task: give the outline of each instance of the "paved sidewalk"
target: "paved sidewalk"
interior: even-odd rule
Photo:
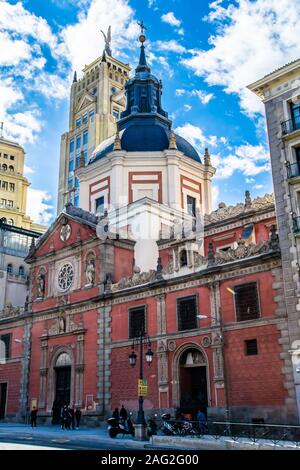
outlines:
[[[148,441],[144,442],[134,440],[131,436],[124,435],[119,435],[113,439],[108,436],[106,427],[85,428],[83,427],[76,430],[62,430],[60,425],[39,425],[35,428],[31,428],[31,425],[11,423],[0,423],[0,443],[1,441],[1,434],[13,433],[15,434],[29,437],[38,436],[51,439],[52,441],[57,439],[57,442],[62,443],[66,439],[75,439],[79,441],[87,441],[97,443],[107,444],[107,449],[109,450],[111,444],[120,444],[126,448],[143,449],[146,444],[150,445]]]
[[[146,449],[153,446],[157,449],[178,449],[201,450],[300,450],[300,446],[291,441],[280,441],[275,444],[270,440],[264,439],[254,442],[249,439],[241,438],[237,441],[229,437],[221,437],[217,439],[210,435],[205,435],[200,438],[194,437],[166,436],[153,436],[150,441],[137,441],[130,436],[118,435],[114,440],[108,436],[106,427],[85,428],[83,427],[78,430],[62,430],[59,425],[40,425],[32,429],[30,425],[11,423],[0,423],[0,443],[1,441],[1,434],[13,433],[25,438],[38,437],[36,436],[47,438],[53,442],[61,444],[71,439],[74,440],[97,443],[107,445],[106,449],[109,450],[113,444],[119,444],[126,449]]]

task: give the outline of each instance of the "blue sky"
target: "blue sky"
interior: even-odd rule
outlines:
[[[147,55],[153,71],[163,82],[163,105],[173,120],[173,127],[197,147],[201,154],[208,147],[217,170],[214,182],[214,201],[234,204],[243,200],[245,190],[250,189],[253,197],[272,191],[272,186],[263,106],[259,99],[246,89],[247,85],[280,66],[300,56],[300,48],[296,33],[300,17],[300,2],[296,0],[282,0],[278,2],[267,0],[216,0],[211,2],[203,0],[46,0],[0,0],[0,121],[4,121],[5,135],[22,143],[26,151],[26,174],[31,183],[27,211],[39,222],[50,223],[56,212],[56,206],[60,137],[68,126],[69,89],[75,68],[80,76],[82,67],[100,55],[103,49],[103,40],[100,30],[112,25],[112,54],[135,67],[138,56],[138,20],[143,20],[147,27]]]

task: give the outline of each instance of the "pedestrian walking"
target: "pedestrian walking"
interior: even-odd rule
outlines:
[[[207,421],[205,413],[201,410],[199,410],[197,414],[197,419],[199,424],[200,432],[203,433],[208,430]]]
[[[70,426],[72,427],[72,430],[75,430],[75,412],[73,406],[68,406],[68,410],[70,422]]]
[[[81,418],[81,411],[79,407],[77,407],[75,413],[76,425],[76,429],[79,429],[79,426]]]
[[[31,428],[36,427],[37,421],[37,413],[38,411],[36,407],[33,407],[33,408],[30,414],[31,424]]]
[[[61,427],[64,431],[64,429],[68,429],[68,412],[67,405],[64,405],[61,411]]]

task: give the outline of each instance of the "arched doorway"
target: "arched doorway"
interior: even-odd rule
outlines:
[[[71,361],[70,357],[68,353],[63,352],[59,355],[57,359],[54,367],[55,373],[55,397],[53,405],[52,423],[57,424],[61,422],[61,410],[64,405],[68,405],[70,402],[71,380]]]
[[[198,409],[200,409],[206,413],[208,404],[207,379],[207,370],[205,357],[200,350],[194,347],[189,347],[183,351],[179,359],[179,387],[180,399],[179,403],[180,411],[185,414],[191,415],[191,418],[196,419]]]

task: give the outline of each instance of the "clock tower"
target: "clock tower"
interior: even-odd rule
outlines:
[[[129,77],[130,66],[116,59],[111,55],[110,42],[110,28],[109,33],[105,38],[105,48],[101,56],[83,68],[83,76],[78,79],[75,71],[70,95],[69,128],[61,137],[58,194],[58,213],[60,213],[67,202],[71,202],[74,206],[78,206],[79,200],[79,182],[75,175],[75,170],[79,167],[87,164],[94,149],[103,141],[114,134],[116,130],[116,123],[125,109],[124,86]]]

